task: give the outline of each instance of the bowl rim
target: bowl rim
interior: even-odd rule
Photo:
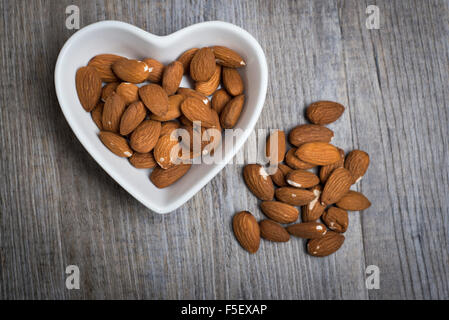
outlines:
[[[236,154],[241,148],[246,141],[253,130],[263,108],[266,96],[268,81],[268,70],[266,58],[263,49],[255,38],[247,31],[231,23],[220,21],[210,21],[202,22],[188,26],[165,36],[161,36],[155,35],[136,26],[124,22],[112,20],[108,20],[93,23],[82,28],[73,34],[65,43],[60,51],[57,59],[54,73],[55,89],[59,104],[66,120],[79,141],[87,151],[102,168],[109,175],[123,188],[146,207],[155,212],[161,214],[165,214],[174,211],[190,199],[198,192],[222,170]],[[183,195],[166,206],[161,206],[142,197],[133,188],[132,183],[125,179],[123,179],[115,173],[115,169],[109,166],[107,161],[97,157],[94,149],[85,139],[81,134],[81,130],[71,118],[70,110],[64,106],[64,98],[62,84],[64,75],[62,61],[70,49],[72,44],[87,33],[92,31],[110,27],[121,28],[140,37],[147,38],[153,38],[154,41],[170,42],[170,39],[177,37],[183,34],[210,27],[221,28],[225,30],[240,34],[255,50],[260,67],[260,80],[261,88],[257,95],[253,115],[250,119],[248,124],[243,131],[242,138],[238,139],[234,147],[231,151],[224,154],[224,159],[205,175],[200,178],[198,182]]]

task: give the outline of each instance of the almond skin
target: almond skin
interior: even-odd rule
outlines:
[[[207,96],[212,95],[218,87],[220,83],[221,73],[221,67],[220,65],[216,65],[214,74],[212,76],[209,80],[200,82],[196,82],[195,86],[195,90]]]
[[[338,233],[332,231],[328,231],[323,237],[315,239],[310,240],[307,245],[307,250],[309,254],[313,256],[322,257],[327,256],[335,252],[343,245],[345,238],[344,236]]]
[[[330,175],[336,168],[343,167],[344,165],[345,155],[343,150],[339,148],[337,148],[340,154],[340,159],[336,162],[335,163],[323,166],[320,169],[320,177],[321,183],[325,184],[325,183]]]
[[[185,98],[191,97],[196,98],[202,101],[204,104],[209,106],[210,101],[209,101],[208,97],[192,89],[188,88],[180,87],[177,92],[177,93],[181,95]]]
[[[353,184],[359,181],[363,177],[367,170],[370,162],[369,155],[365,152],[361,150],[353,150],[347,155],[344,163],[344,167],[349,170],[353,177]]]
[[[299,223],[287,226],[287,231],[292,235],[303,238],[308,239],[314,239],[323,237],[326,234],[327,230],[325,225],[321,223],[315,222],[302,222],[304,223]]]
[[[321,195],[321,202],[325,205],[329,205],[337,202],[348,192],[350,187],[352,183],[352,176],[348,170],[344,168],[336,168],[332,173],[326,182],[323,191]]]
[[[283,161],[285,156],[286,150],[286,141],[285,134],[282,130],[277,130],[273,132],[268,138],[266,144],[266,156],[269,160],[271,164],[276,164]],[[270,149],[273,148],[273,150]]]
[[[117,61],[121,59],[126,59],[124,57],[112,54],[101,54],[94,57],[89,61],[88,65],[94,67],[97,71],[102,81],[107,83],[112,82],[117,82],[118,80],[117,76],[113,73],[112,68],[112,64]]]
[[[164,116],[168,111],[169,103],[168,96],[165,90],[160,86],[156,84],[149,84],[139,88],[139,95],[142,101],[149,110],[154,114],[158,116]]]
[[[305,124],[297,126],[290,131],[289,136],[289,140],[291,144],[297,147],[304,143],[311,142],[324,142],[329,143],[334,135],[333,131],[325,127],[319,125],[309,124]]]
[[[320,218],[326,208],[326,206],[322,204],[321,203],[320,197],[322,192],[322,188],[321,185],[317,185],[311,189],[315,197],[314,198],[311,202],[301,207],[301,213],[302,221],[304,222],[315,221]]]
[[[130,139],[130,145],[133,150],[137,152],[144,153],[148,153],[153,149],[157,142],[159,138],[160,134],[161,126],[160,122],[152,120],[145,120],[132,132]]]
[[[237,96],[230,100],[226,105],[222,111],[220,115],[220,121],[222,128],[226,129],[230,129],[234,127],[238,121],[239,118],[242,111],[245,100],[244,94]]]
[[[290,168],[295,169],[304,169],[304,170],[313,168],[317,165],[305,162],[301,160],[296,156],[296,152],[297,150],[296,148],[292,148],[286,153],[285,157],[285,161]]]
[[[349,223],[347,211],[336,207],[329,207],[329,209],[322,215],[322,219],[329,229],[336,232],[342,233],[346,231]]]
[[[177,60],[183,64],[183,67],[184,73],[188,72],[190,69],[190,64],[193,57],[199,49],[197,48],[193,48],[184,52]]]
[[[148,72],[148,75],[147,80],[154,83],[160,83],[161,81],[164,70],[164,65],[160,62],[156,60],[151,58],[148,58],[143,61],[148,65],[149,74]]]
[[[212,49],[206,47],[198,50],[193,57],[190,64],[190,75],[194,81],[206,81],[211,78],[215,71],[215,57]]]
[[[188,118],[191,122],[200,121],[202,126],[208,128],[213,127],[215,123],[212,112],[212,109],[206,105],[200,100],[192,97],[188,97],[182,102],[181,106],[181,110],[184,116]]]
[[[222,74],[223,85],[226,90],[230,95],[235,96],[241,95],[243,93],[244,89],[243,81],[240,75],[236,69],[232,68],[223,67]]]
[[[260,228],[255,218],[251,213],[246,211],[243,211],[236,214],[233,218],[233,229],[235,236],[242,247],[250,253],[254,253],[258,251],[260,243]]]
[[[100,139],[103,143],[109,150],[115,154],[120,157],[131,157],[133,154],[133,152],[129,146],[126,140],[126,139],[115,133],[106,131],[101,131],[99,134]]]
[[[129,159],[130,163],[135,167],[141,169],[145,169],[152,168],[156,167],[157,164],[155,160],[152,152],[146,153],[139,153],[135,152]]]
[[[295,206],[300,206],[305,205],[311,202],[315,197],[312,191],[304,189],[300,189],[292,187],[281,187],[275,191],[276,198],[280,201]]]
[[[124,98],[125,104],[128,105],[134,102],[139,100],[139,96],[138,93],[139,87],[134,84],[125,82],[123,83],[119,84],[115,91]]]
[[[166,121],[161,124],[161,127],[160,136],[167,135],[171,134],[173,131],[179,128],[180,128],[180,124],[178,122],[174,121]]]
[[[278,168],[277,169],[274,173],[270,175],[273,181],[277,186],[281,187],[286,186],[288,185],[286,181],[285,182],[285,177],[289,172],[293,170],[289,166],[282,164],[278,164]]]
[[[76,78],[75,80],[78,97],[83,108],[88,112],[92,111],[100,99],[101,94],[102,90],[102,82],[100,77],[95,68],[91,66],[87,66],[78,69],[76,73]]]
[[[178,89],[182,79],[184,72],[183,66],[181,62],[177,61],[174,61],[167,66],[165,67],[162,78],[162,86],[167,93],[169,95],[173,95],[177,90]]]
[[[279,224],[271,220],[267,219],[262,221],[259,224],[261,237],[267,240],[277,242],[285,242],[289,241],[290,237],[289,233],[286,230],[286,229]]]
[[[102,102],[98,102],[94,109],[91,111],[91,115],[92,119],[97,126],[100,130],[103,130],[102,119],[102,114],[104,106],[104,103]]]
[[[173,120],[181,116],[181,111],[180,107],[182,102],[184,101],[184,97],[181,95],[177,94],[168,97],[169,104],[168,105],[168,109],[167,113],[163,116],[158,116],[154,114],[151,115],[151,119],[159,121],[168,121]]]
[[[126,105],[123,97],[115,93],[113,93],[107,100],[104,105],[102,117],[103,130],[108,131],[119,133],[120,122],[123,112],[125,111]]]
[[[370,202],[362,193],[355,191],[350,190],[350,191],[341,198],[336,204],[339,208],[350,211],[361,211],[366,209],[371,206]]]
[[[165,188],[171,185],[177,181],[187,173],[191,166],[191,164],[180,164],[167,169],[163,169],[159,167],[154,168],[150,175],[150,179],[154,185],[158,188]]]
[[[212,47],[216,60],[217,63],[226,67],[235,68],[237,68],[245,66],[246,64],[244,60],[238,53],[231,49],[223,46],[214,46]]]
[[[166,135],[159,138],[154,148],[153,154],[156,161],[161,168],[166,169],[174,166],[178,157],[180,149],[178,140],[173,138],[169,135]]]
[[[124,112],[121,118],[120,125],[120,134],[125,136],[131,133],[145,118],[147,113],[146,109],[141,101],[136,101],[128,106]]]
[[[112,69],[116,76],[120,79],[125,82],[135,83],[139,83],[143,82],[148,78],[149,74],[149,67],[145,62],[136,60],[126,59],[120,59],[112,64]]]
[[[313,103],[307,108],[306,113],[308,119],[313,123],[319,125],[324,125],[329,124],[337,120],[343,113],[345,109],[342,105],[336,102],[328,101],[319,101],[314,103]]]
[[[261,203],[261,209],[266,216],[275,221],[281,223],[286,224],[294,222],[298,219],[299,213],[298,209],[288,204],[282,202],[276,201],[265,201]]]
[[[322,142],[310,142],[302,145],[298,148],[295,154],[299,159],[303,161],[311,164],[320,165],[326,165],[331,164],[337,162],[341,158],[340,153],[336,147],[330,144]]]
[[[274,196],[274,186],[270,177],[262,166],[257,164],[249,164],[244,167],[243,172],[243,176],[246,183],[251,192],[258,198],[261,200],[272,200]]]
[[[104,103],[110,95],[114,92],[120,83],[118,82],[112,82],[107,84],[102,88],[101,99]]]
[[[312,187],[316,185],[320,182],[319,178],[314,173],[307,171],[299,169],[295,170],[292,170],[286,177],[286,182],[290,185],[294,187],[301,188],[308,188]]]
[[[221,112],[226,105],[231,99],[232,97],[223,89],[221,89],[216,91],[213,95],[211,100],[212,108],[220,115]]]

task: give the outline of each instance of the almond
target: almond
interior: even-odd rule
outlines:
[[[312,191],[290,187],[281,187],[275,191],[276,198],[281,201],[288,204],[295,206],[300,206],[305,205],[312,201],[315,197]]]
[[[187,173],[191,166],[191,164],[179,164],[167,169],[163,169],[159,167],[154,168],[150,175],[150,179],[157,188],[165,188],[171,185],[177,181]]]
[[[197,48],[193,48],[184,52],[177,60],[183,64],[183,68],[184,72],[185,73],[190,70],[190,64],[193,57],[199,49]]]
[[[165,67],[162,78],[162,86],[169,96],[175,93],[179,87],[180,84],[183,76],[184,71],[183,69],[183,65],[182,63],[178,61],[174,61],[167,66]]]
[[[243,211],[236,214],[233,218],[233,228],[235,236],[239,242],[242,247],[246,250],[251,253],[255,253],[259,249],[260,241],[260,230],[259,225],[254,217],[251,213],[246,211]]]
[[[212,47],[216,60],[217,63],[226,67],[237,68],[245,66],[246,64],[242,57],[237,53],[233,50],[223,46],[214,46]]]
[[[131,148],[137,152],[144,153],[148,153],[153,149],[157,142],[159,138],[160,134],[161,126],[160,122],[152,120],[145,120],[135,129],[131,135],[130,140],[130,144]]]
[[[276,185],[280,187],[288,185],[286,181],[285,182],[285,177],[289,172],[293,170],[289,167],[283,164],[278,164],[278,168],[277,169],[274,173],[270,175],[273,181]]]
[[[139,96],[138,93],[139,87],[132,83],[130,83],[124,82],[117,86],[116,90],[115,90],[117,94],[121,95],[123,97],[126,104],[127,105],[139,100]]]
[[[339,148],[337,148],[340,154],[340,159],[336,162],[332,164],[326,165],[321,167],[320,172],[320,179],[323,184],[325,183],[330,175],[336,168],[343,167],[344,165],[344,163],[345,155],[343,150]]]
[[[166,121],[173,120],[181,116],[181,111],[180,107],[182,102],[183,102],[184,98],[182,95],[177,94],[168,97],[168,109],[167,113],[163,116],[158,116],[154,114],[151,115],[151,119],[159,121]]]
[[[156,161],[161,168],[166,169],[173,167],[178,159],[179,151],[180,153],[180,148],[178,140],[173,137],[173,139],[170,135],[160,136],[154,148],[153,154]]]
[[[195,90],[207,96],[212,95],[218,87],[220,83],[221,70],[221,66],[220,65],[216,65],[214,73],[210,79],[206,81],[196,82],[195,86]]]
[[[202,101],[205,105],[209,105],[210,102],[209,101],[208,97],[192,89],[188,88],[180,87],[177,92],[177,93],[181,95],[185,98],[191,97],[196,98]]]
[[[274,195],[274,186],[270,177],[262,166],[257,164],[249,164],[244,167],[243,174],[244,179],[248,187],[253,194],[257,197],[262,200],[272,200]]]
[[[303,238],[308,239],[315,239],[323,237],[326,234],[327,230],[325,225],[321,223],[315,222],[302,222],[304,223],[299,223],[287,226],[287,231],[292,235]]]
[[[336,204],[339,208],[350,211],[359,211],[364,210],[371,206],[370,202],[362,193],[355,191],[350,190],[350,191],[343,196]]]
[[[168,96],[165,90],[160,86],[156,84],[149,84],[144,86],[140,87],[139,91],[139,95],[141,99],[147,108],[154,114],[158,116],[164,116],[168,111],[169,103]]]
[[[181,110],[184,116],[188,118],[189,120],[193,122],[197,121],[201,122],[201,126],[206,127],[210,127],[214,126],[214,120],[211,108],[206,105],[200,100],[196,98],[188,97],[182,102],[181,106]]]
[[[124,111],[126,107],[123,97],[119,95],[114,92],[107,100],[104,105],[102,117],[103,130],[108,131],[119,133],[120,120]]]
[[[83,108],[89,113],[96,105],[100,99],[101,94],[102,90],[102,82],[100,77],[95,68],[90,66],[86,66],[78,69],[76,73],[76,88],[79,100]]]
[[[323,237],[315,239],[310,240],[307,245],[307,252],[313,256],[322,257],[327,256],[337,251],[342,245],[345,239],[343,235],[332,231],[328,231]]]
[[[277,242],[285,242],[289,241],[290,237],[289,233],[286,230],[286,229],[279,224],[271,220],[265,219],[267,220],[264,220],[259,223],[260,233],[261,237],[267,240]]]
[[[134,167],[142,169],[154,168],[157,164],[155,160],[152,152],[146,153],[139,153],[135,152],[129,159],[130,162]]]
[[[178,122],[174,121],[168,121],[162,123],[161,126],[160,136],[168,135],[172,133],[175,130],[179,128],[180,128],[180,124]]]
[[[103,130],[102,120],[102,116],[104,105],[104,103],[102,102],[98,102],[94,109],[91,111],[91,115],[92,119],[97,126],[100,130]]]
[[[232,97],[223,89],[222,89],[215,91],[215,92],[212,97],[211,101],[212,107],[219,115],[227,103],[231,100]]]
[[[277,130],[272,132],[268,138],[266,144],[266,156],[269,160],[271,164],[276,164],[283,161],[286,151],[286,143],[285,134],[282,130]]]
[[[329,208],[322,216],[322,218],[324,222],[330,230],[341,233],[345,232],[347,229],[349,221],[348,219],[348,215],[347,211],[344,210],[336,207],[329,207]]]
[[[102,88],[101,99],[104,103],[110,95],[114,92],[120,83],[118,82],[112,82],[107,84]]]
[[[245,96],[243,95],[244,94],[237,96],[230,100],[226,105],[222,111],[220,115],[220,121],[222,128],[226,129],[230,129],[234,127],[240,117],[240,115],[242,111],[245,100]]]
[[[120,79],[125,82],[135,83],[139,83],[143,82],[148,78],[149,74],[149,66],[145,62],[136,60],[126,59],[120,59],[112,64],[112,69],[116,76]]]
[[[89,61],[88,65],[94,67],[97,71],[100,77],[103,82],[117,82],[118,80],[117,76],[113,73],[112,68],[112,64],[121,59],[126,59],[124,57],[112,54],[101,54],[94,57]]]
[[[206,144],[205,145],[203,149],[203,154],[213,154],[216,149],[220,144],[222,136],[222,131],[218,115],[216,111],[212,109],[212,111],[214,122],[214,126],[205,130],[202,135],[202,142]]]
[[[295,154],[299,159],[303,161],[311,164],[320,165],[326,165],[331,164],[337,162],[340,158],[340,153],[336,147],[330,144],[322,142],[311,142],[300,145],[297,150]]]
[[[321,204],[320,197],[322,192],[322,188],[321,185],[317,185],[311,189],[315,197],[314,198],[311,202],[301,207],[302,219],[303,223],[304,222],[314,221],[320,218],[324,211],[326,207],[325,205]]]
[[[305,169],[310,169],[316,166],[315,164],[311,164],[303,161],[296,157],[296,153],[297,149],[296,148],[292,148],[286,153],[285,157],[285,161],[290,168],[295,169],[302,169],[307,170]]]
[[[285,224],[294,222],[298,219],[299,213],[298,209],[288,204],[282,202],[276,201],[265,201],[261,203],[261,209],[266,216],[275,221]]]
[[[367,170],[370,162],[369,155],[365,152],[361,150],[352,150],[346,157],[344,164],[345,168],[349,170],[353,177],[353,184],[359,181],[363,177]]]
[[[148,58],[143,61],[148,65],[148,71],[149,71],[148,75],[147,80],[154,83],[160,83],[161,81],[164,69],[164,65],[160,62],[156,60],[151,58]]]
[[[291,186],[298,188],[308,188],[312,187],[316,185],[320,182],[319,178],[314,173],[300,169],[298,169],[290,171],[286,177],[286,182]]]
[[[328,101],[319,101],[311,104],[306,110],[306,114],[309,120],[313,123],[319,125],[324,125],[329,124],[337,120],[343,113],[345,108],[340,104],[336,102]]]
[[[139,124],[145,119],[147,113],[146,109],[141,101],[136,101],[128,106],[124,112],[121,118],[120,123],[120,134],[125,136],[129,134],[136,129]]]
[[[198,50],[193,57],[190,64],[190,75],[194,81],[206,81],[211,78],[215,71],[215,57],[212,49],[206,47]]]
[[[99,134],[100,139],[105,146],[112,152],[118,156],[123,157],[131,157],[133,153],[126,140],[126,139],[115,133],[106,131],[101,131]]]
[[[329,205],[337,202],[348,192],[350,187],[352,183],[352,176],[348,170],[344,168],[336,168],[332,173],[327,180],[322,193],[321,198],[321,202],[325,205]]]
[[[227,92],[233,96],[237,96],[242,94],[244,90],[243,80],[237,70],[232,68],[223,67],[222,74],[223,85]]]
[[[325,127],[319,125],[309,124],[305,124],[297,126],[290,131],[289,136],[289,140],[291,144],[297,147],[304,143],[311,142],[324,142],[329,143],[334,135],[333,131]]]

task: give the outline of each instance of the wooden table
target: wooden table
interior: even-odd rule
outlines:
[[[449,153],[449,101],[449,1],[373,1],[379,7],[380,29],[367,29],[365,11],[371,1],[171,1],[24,1],[0,0],[1,23],[0,196],[0,298],[79,299],[101,298],[197,299],[449,299]],[[69,128],[58,105],[53,84],[53,71],[60,48],[75,31],[65,28],[65,8],[72,3],[80,7],[81,27],[97,21],[112,19],[128,22],[158,35],[165,35],[195,23],[210,20],[228,21],[246,29],[260,42],[267,56],[270,77],[266,103],[256,128],[280,128],[286,130],[305,122],[304,109],[311,102],[323,99],[339,101],[348,108],[342,118],[330,127],[337,133],[333,142],[348,151],[355,148],[366,150],[372,156],[369,171],[357,188],[369,197],[374,205],[363,213],[350,212],[350,225],[343,248],[327,258],[316,258],[305,254],[305,241],[296,238],[285,244],[263,242],[258,253],[251,256],[239,246],[232,233],[231,218],[238,210],[249,210],[262,219],[257,201],[243,184],[241,166],[229,165],[187,203],[175,212],[162,216],[149,211],[113,181],[86,152]],[[71,264],[80,266],[81,290],[67,290],[65,268]],[[366,290],[365,271],[368,265],[377,265],[380,271],[380,289]]]

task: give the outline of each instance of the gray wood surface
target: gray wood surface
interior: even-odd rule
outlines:
[[[24,1],[0,0],[1,96],[0,123],[0,299],[90,299],[117,298],[180,299],[449,299],[449,156],[448,152],[449,74],[449,3],[443,0],[417,1],[181,1]],[[267,56],[270,78],[266,104],[256,128],[289,128],[304,122],[304,107],[314,100],[329,99],[343,103],[348,109],[340,120],[330,126],[337,133],[333,142],[348,151],[355,148],[366,150],[371,155],[371,165],[367,174],[357,187],[371,199],[373,206],[362,213],[350,213],[350,225],[343,248],[332,256],[320,259],[306,255],[303,241],[295,239],[286,244],[262,243],[259,253],[251,256],[238,245],[231,231],[231,218],[236,211],[247,210],[262,218],[257,201],[245,187],[241,177],[241,166],[229,165],[184,206],[169,215],[161,216],[150,212],[113,181],[85,151],[68,126],[59,107],[54,90],[53,71],[59,50],[74,31],[65,28],[65,7],[71,4],[79,5],[81,12],[81,26],[107,19],[122,20],[159,35],[165,35],[197,22],[212,20],[228,21],[245,28],[259,40]],[[65,266],[78,264],[81,274],[81,290],[65,289]],[[369,264],[380,267],[380,290],[366,290],[365,269]],[[379,30],[367,30],[365,9],[370,4],[379,5],[381,22]]]

